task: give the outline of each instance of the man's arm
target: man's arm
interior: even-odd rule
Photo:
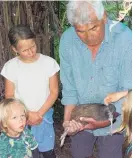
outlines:
[[[75,105],[66,105],[64,111],[64,123],[66,121],[70,121],[72,111],[75,107]]]
[[[69,133],[73,133],[79,131],[81,124],[76,122],[77,121],[70,121],[71,113],[72,111],[78,103],[78,97],[77,90],[74,79],[71,64],[71,58],[69,52],[70,54],[70,44],[69,46],[70,38],[69,40],[67,34],[63,34],[61,39],[60,42],[59,50],[60,60],[60,77],[63,88],[62,90],[62,94],[63,98],[62,99],[62,103],[65,107],[64,108],[64,119],[63,126],[66,131],[67,126],[68,128],[69,126]]]
[[[70,32],[64,32],[62,36],[60,42],[59,48],[60,64],[60,79],[63,87],[62,90],[62,99],[61,101],[63,105],[77,105],[79,103],[78,99],[77,88],[75,84],[75,81],[73,73],[72,64],[71,53],[73,53],[72,50],[72,48],[70,48],[71,40],[70,36],[68,36]]]
[[[89,123],[80,129],[82,130],[89,129],[89,130],[93,130],[106,127],[110,125],[111,124],[109,120],[101,121],[96,121],[96,120],[92,118],[88,118],[82,117],[79,119],[84,122]]]

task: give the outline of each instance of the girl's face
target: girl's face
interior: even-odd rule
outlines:
[[[34,62],[37,58],[37,53],[36,55],[37,51],[37,47],[34,39],[28,39],[24,40],[19,40],[16,47],[13,47],[12,45],[13,50],[20,55],[20,59],[24,62]]]
[[[24,130],[26,123],[26,116],[24,108],[22,105],[14,104],[15,105],[11,106],[11,112],[10,110],[5,124],[4,126],[7,128],[7,135],[11,136],[12,137],[18,137],[23,130]]]

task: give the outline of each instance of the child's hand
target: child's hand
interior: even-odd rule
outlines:
[[[31,125],[36,125],[41,123],[43,118],[42,119],[42,115],[41,117],[38,112],[35,112],[29,111],[28,116],[28,124]]]
[[[107,105],[113,102],[115,102],[119,100],[123,97],[127,95],[128,93],[128,91],[120,91],[122,92],[117,92],[108,94],[105,98],[104,100],[104,104]]]
[[[117,97],[116,93],[111,93],[105,97],[104,102],[105,105],[109,105],[110,103],[115,102],[116,99],[117,101]]]

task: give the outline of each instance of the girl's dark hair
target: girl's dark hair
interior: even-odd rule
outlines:
[[[8,36],[11,46],[12,44],[15,48],[19,40],[32,39],[36,37],[35,35],[31,30],[29,26],[21,24],[14,26],[9,30]]]

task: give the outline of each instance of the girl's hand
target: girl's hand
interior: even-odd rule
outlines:
[[[41,123],[43,118],[38,112],[35,112],[29,111],[28,115],[28,119],[27,123],[30,125],[36,125]]]
[[[128,93],[128,91],[120,91],[122,92],[117,92],[108,94],[105,98],[104,100],[104,104],[107,105],[113,102],[115,102],[119,100],[123,97],[127,95]]]
[[[112,94],[107,95],[104,100],[104,104],[107,105],[108,105],[113,102],[115,102],[116,99],[117,101],[117,95],[114,94],[116,93],[112,93]]]
[[[83,126],[81,123],[77,122],[74,120],[70,121],[65,121],[63,124],[64,130],[68,129],[68,135],[74,135],[80,131]]]

